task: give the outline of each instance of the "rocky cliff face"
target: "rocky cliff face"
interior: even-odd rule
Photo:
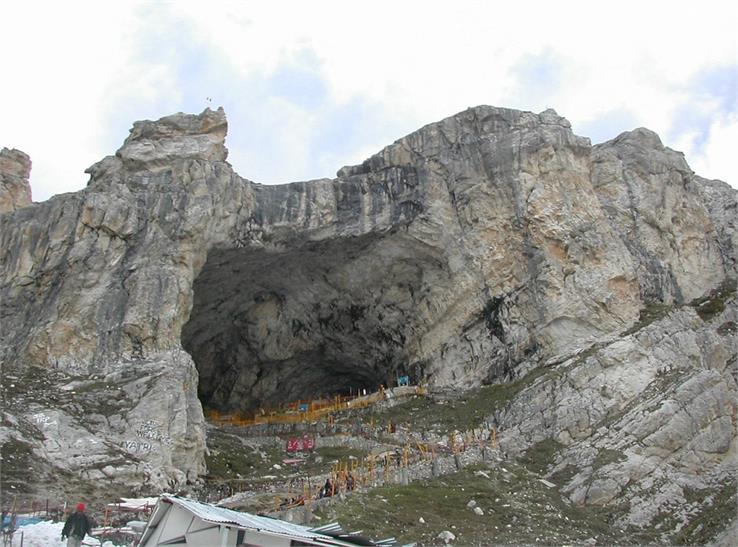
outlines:
[[[0,214],[13,211],[31,204],[31,191],[29,180],[31,165],[30,158],[24,153],[15,149],[1,148],[0,153]]]
[[[175,488],[203,472],[204,430],[201,403],[222,410],[255,408],[286,400],[390,383],[400,372],[435,387],[465,387],[509,380],[618,336],[639,322],[643,310],[656,305],[681,306],[736,279],[736,192],[724,183],[696,178],[681,155],[664,147],[655,134],[640,128],[594,148],[551,109],[539,114],[483,106],[470,109],[404,137],[359,165],[340,169],[336,178],[266,187],[240,178],[226,161],[226,119],[222,110],[136,123],[120,150],[91,167],[88,188],[0,216],[0,312],[3,324],[0,351],[4,371],[20,381],[53,387],[54,401],[10,390],[0,440],[17,448],[19,461],[32,454],[52,468],[68,469],[69,452],[80,451],[74,467],[90,478],[140,484],[146,476],[152,488]],[[734,394],[735,348],[719,372],[728,394]],[[513,407],[506,421],[522,429],[527,421]],[[583,400],[566,400],[572,414],[581,411]],[[622,357],[623,366],[640,371],[640,361]],[[582,438],[580,429],[566,438],[556,431],[563,443]],[[698,328],[684,319],[685,330]]]
[[[619,336],[603,340],[560,362],[550,363],[530,374],[531,380],[508,407],[493,418],[503,432],[500,443],[504,450],[515,454],[544,445],[556,454],[547,476],[561,486],[573,503],[609,506],[619,525],[654,526],[664,534],[684,530],[697,535],[696,527],[686,528],[695,516],[712,512],[735,515],[738,463],[736,384],[738,348],[738,308],[734,283],[687,306],[652,306],[642,321]],[[697,542],[685,533],[686,543]]]

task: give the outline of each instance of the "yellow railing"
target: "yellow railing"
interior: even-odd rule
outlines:
[[[337,396],[331,399],[321,399],[291,402],[279,409],[261,410],[257,413],[249,415],[244,415],[238,412],[230,413],[222,413],[216,410],[209,410],[206,414],[209,420],[220,425],[247,426],[266,424],[291,424],[317,421],[326,416],[342,410],[364,408],[375,404],[388,398],[412,395],[426,395],[426,390],[420,386],[406,386],[386,390],[382,388],[378,391],[367,395],[354,397],[346,396]],[[301,407],[308,409],[300,411]]]

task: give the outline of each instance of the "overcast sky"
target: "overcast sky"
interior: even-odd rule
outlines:
[[[571,120],[575,132],[599,143],[641,125],[657,131],[666,145],[684,152],[692,169],[703,176],[725,180],[738,188],[738,1],[665,2],[483,1],[400,1],[188,2],[181,1],[39,2],[5,1],[0,19],[2,82],[0,86],[0,146],[22,149],[33,158],[31,181],[35,201],[86,186],[85,168],[118,149],[136,119],[155,119],[178,111],[197,113],[208,107],[224,106],[229,122],[229,160],[241,177],[267,184],[334,176],[339,167],[359,162],[405,134],[471,106],[489,104],[539,112],[549,107]]]

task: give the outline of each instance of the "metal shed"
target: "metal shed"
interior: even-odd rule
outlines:
[[[154,547],[176,545],[192,547],[241,547],[260,546],[269,547],[320,546],[353,547],[360,545],[376,545],[387,546],[395,544],[394,538],[375,543],[365,537],[343,532],[337,524],[311,528],[275,519],[232,510],[176,496],[165,495],[160,497],[141,537],[139,547]]]

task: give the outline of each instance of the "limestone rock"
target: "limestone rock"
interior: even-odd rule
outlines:
[[[665,148],[656,134],[643,128],[622,134],[614,139],[593,148],[592,180],[603,209],[631,253],[638,260],[638,276],[643,300],[668,303],[689,301],[707,293],[725,278],[727,268],[734,273],[730,251],[735,241],[725,246],[725,235],[717,237],[715,222],[725,223],[716,214],[711,215],[704,198],[706,193],[704,180],[696,179],[681,153]],[[728,200],[731,192],[725,192]]]
[[[560,363],[531,383],[497,419],[501,432],[500,447],[512,455],[550,438],[560,446],[549,468],[551,475],[567,470],[576,470],[562,489],[574,503],[630,507],[621,517],[621,523],[646,526],[665,513],[673,514],[682,527],[691,517],[684,492],[715,492],[724,487],[735,489],[735,476],[738,471],[738,446],[735,431],[736,402],[738,398],[738,338],[725,325],[735,325],[738,313],[735,285],[713,295],[709,315],[701,305],[685,306],[662,312],[663,317],[620,338],[593,346],[589,351]],[[691,510],[695,512],[710,501],[706,498]]]
[[[74,396],[25,409],[23,395],[9,394],[13,417],[3,434],[55,468],[78,449],[58,437],[94,440],[101,446],[75,461],[86,478],[120,476],[130,483],[149,475],[153,489],[165,484],[176,489],[194,480],[204,467],[204,432],[201,403],[220,410],[247,410],[295,399],[388,385],[400,374],[435,387],[461,388],[509,380],[545,363],[566,361],[571,355],[608,342],[602,354],[610,369],[581,369],[556,395],[538,394],[532,404],[557,402],[557,429],[545,424],[545,432],[570,443],[593,436],[602,417],[642,395],[657,371],[658,355],[685,352],[701,362],[725,365],[720,347],[688,342],[704,330],[695,315],[679,314],[679,338],[618,338],[655,304],[686,303],[735,278],[735,191],[694,176],[680,155],[663,147],[655,134],[640,129],[594,148],[551,109],[539,114],[481,106],[429,125],[393,143],[358,166],[343,167],[336,178],[266,187],[239,177],[225,160],[226,119],[222,110],[137,122],[120,150],[91,167],[88,188],[0,215],[0,358],[4,371],[25,378],[29,370],[52,371],[49,392],[79,379],[102,379],[85,383],[86,397],[77,404]],[[732,388],[722,372],[708,366],[684,386],[680,401],[707,390],[698,429],[660,434],[649,428],[652,454],[693,443],[718,456],[725,447],[724,415],[713,418],[711,400],[724,400]],[[520,430],[520,449],[536,439],[517,402],[504,418]],[[63,429],[38,431],[26,426],[35,414],[51,415]],[[603,480],[589,497],[606,504],[613,484]],[[108,408],[111,381],[124,397]],[[90,416],[83,408],[101,406]]]
[[[187,386],[196,383],[197,375],[189,355],[181,351],[158,355],[157,360],[118,364],[116,370],[82,379],[59,371],[33,367],[16,375],[6,370],[3,392],[4,411],[19,424],[13,428],[0,428],[0,441],[4,446],[23,446],[25,460],[36,459],[46,463],[49,475],[76,476],[102,488],[109,488],[123,495],[129,492],[169,491],[195,481],[205,470],[202,456],[204,449],[204,422],[201,407],[194,391]],[[41,476],[18,485],[18,490],[31,492],[44,481]],[[47,491],[61,493],[65,487],[64,483],[47,486]]]
[[[589,180],[589,142],[572,134],[567,121],[549,112],[546,116],[481,106],[425,128],[396,142],[358,167],[341,169],[339,178],[277,187],[254,186],[254,214],[238,228],[238,248],[212,251],[195,284],[194,308],[183,332],[183,342],[200,366],[202,394],[228,408],[254,398],[267,402],[298,397],[306,384],[344,389],[377,386],[402,371],[435,385],[472,386],[510,372],[522,355],[536,351],[556,353],[630,324],[638,315],[639,302],[635,263],[603,214]],[[233,363],[245,360],[256,365],[248,371]]]
[[[29,156],[20,150],[3,148],[0,152],[0,214],[18,209],[31,204],[31,190],[29,182],[31,163]]]
[[[170,167],[173,162],[197,159],[207,161],[225,161],[228,152],[224,145],[224,140],[227,130],[227,124],[224,111],[221,107],[216,111],[206,110],[198,116],[179,113],[154,122],[150,121],[136,122],[131,130],[130,135],[115,155],[122,159],[124,167],[132,170],[143,169],[154,171]]]
[[[710,180],[695,176],[695,183],[694,188],[698,191],[709,213],[717,234],[717,243],[724,260],[726,270],[730,272],[730,276],[735,279],[738,275],[738,233],[738,194],[731,186],[719,180]]]

